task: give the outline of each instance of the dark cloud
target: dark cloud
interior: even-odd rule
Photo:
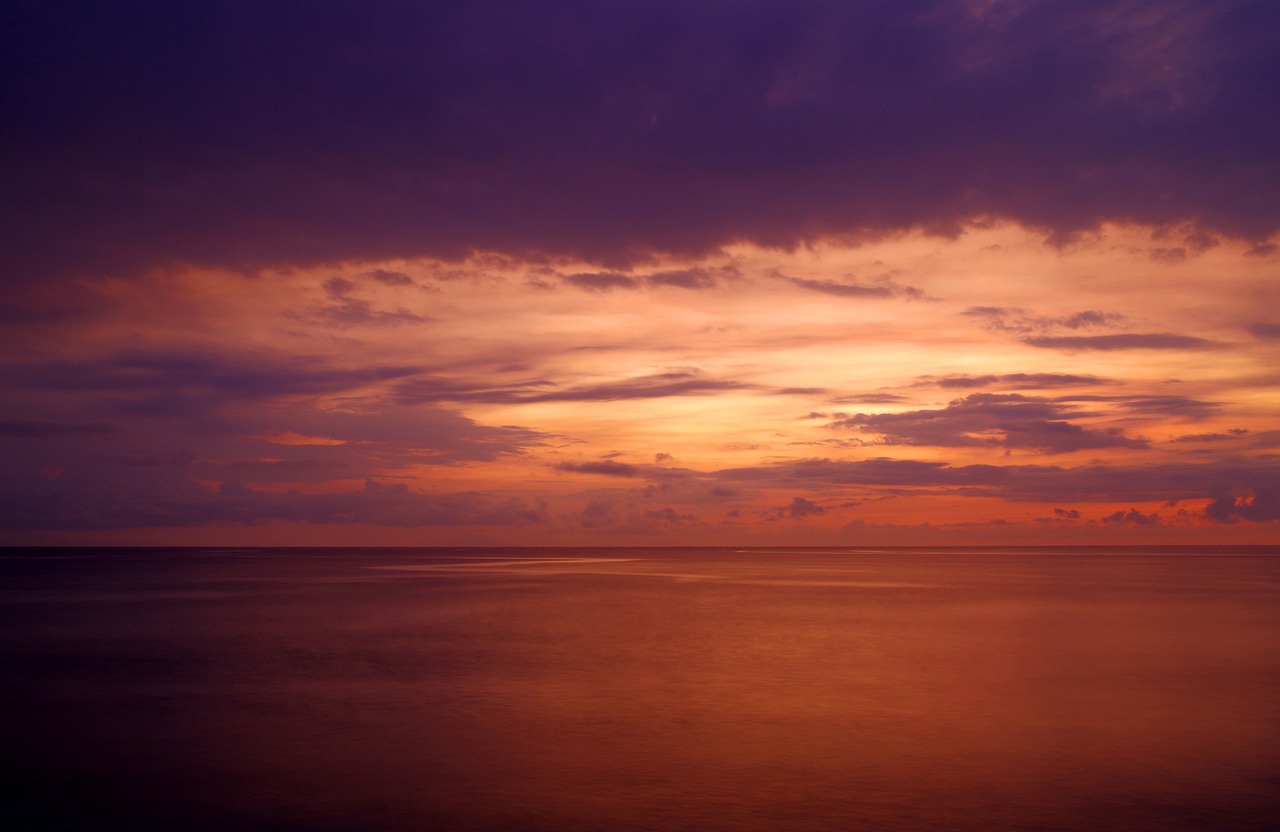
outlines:
[[[705,269],[688,269],[663,271],[645,275],[614,272],[579,273],[562,276],[565,282],[578,288],[590,291],[605,292],[615,289],[634,290],[644,287],[672,287],[691,290],[714,288],[720,284],[717,275],[730,276],[738,274],[734,269],[709,270]]]
[[[645,281],[652,286],[667,286],[686,289],[704,289],[713,288],[718,285],[718,281],[709,271],[701,269],[690,269],[659,272],[646,276]]]
[[[1226,433],[1207,433],[1203,434],[1188,434],[1179,436],[1168,441],[1175,443],[1194,443],[1215,442],[1236,439],[1240,438],[1238,434]]]
[[[312,307],[309,311],[312,319],[319,323],[340,327],[362,326],[391,327],[412,324],[423,324],[431,322],[432,318],[414,313],[402,308],[394,310],[376,310],[368,300],[346,297],[337,303]]]
[[[1193,420],[1204,419],[1214,415],[1221,409],[1220,403],[1200,400],[1181,396],[1143,396],[1130,398],[1119,402],[1120,406],[1128,410],[1145,415],[1161,415]]]
[[[558,463],[552,466],[557,470],[574,473],[582,473],[631,478],[640,476],[643,472],[639,466],[626,463],[621,463],[611,460],[599,460],[601,461],[573,462]]]
[[[1214,494],[1214,499],[1206,508],[1205,512],[1208,517],[1219,522],[1231,523],[1240,520],[1255,522],[1268,522],[1280,520],[1280,476],[1274,470],[1256,478],[1245,487],[1223,488]]]
[[[573,286],[591,291],[610,291],[616,288],[629,290],[640,288],[641,284],[638,280],[625,274],[614,272],[602,272],[598,273],[578,273],[564,276],[563,280]]]
[[[0,495],[0,529],[93,530],[146,527],[186,527],[213,524],[253,525],[274,520],[315,524],[368,524],[397,527],[462,526],[519,526],[545,522],[547,510],[543,504],[473,493],[442,495],[416,493],[403,484],[386,484],[368,479],[360,490],[345,493],[311,494],[258,491],[236,482],[223,483],[215,492],[178,477],[144,483],[134,480],[122,487],[63,476],[56,483],[34,484],[25,493]]]
[[[166,351],[145,349],[126,350],[98,360],[45,362],[11,365],[0,372],[0,378],[10,389],[112,394],[117,412],[143,415],[205,414],[213,407],[236,401],[250,401],[297,396],[311,396],[355,390],[417,374],[418,368],[402,366],[333,367],[305,358],[287,358],[267,354],[239,355],[177,348]]]
[[[376,269],[366,273],[366,276],[382,284],[392,286],[404,286],[415,285],[413,278],[403,273],[388,270]]]
[[[1169,248],[1159,247],[1152,250],[1149,254],[1151,260],[1168,264],[1175,264],[1180,263],[1186,260],[1188,255],[1186,248],[1180,247]]]
[[[1043,389],[1089,385],[1114,384],[1113,380],[1090,375],[1081,375],[1058,373],[1010,373],[996,375],[968,376],[958,375],[935,379],[925,378],[919,384],[932,385],[945,389],[973,389],[994,386],[999,386],[1011,389]]]
[[[910,400],[907,396],[889,393],[867,393],[865,394],[855,394],[835,397],[830,400],[834,404],[893,404]]]
[[[950,232],[972,217],[1009,217],[1063,238],[1109,219],[1171,225],[1194,219],[1201,229],[1260,240],[1280,228],[1280,166],[1275,153],[1280,57],[1269,34],[1280,28],[1280,8],[1248,0],[1193,4],[1155,0],[1126,15],[1110,0],[982,5],[941,0],[724,4],[625,0],[592,7],[516,0],[495,8],[475,3],[328,2],[321,9],[235,2],[177,3],[143,0],[125,8],[94,2],[9,3],[0,8],[0,95],[5,103],[3,241],[9,280],[82,270],[124,272],[175,261],[239,267],[491,251],[568,253],[608,262],[654,251],[697,252],[742,239],[783,247],[827,233],[922,228]]]
[[[726,380],[704,379],[695,371],[673,371],[614,382],[578,386],[549,391],[545,390],[550,384],[544,381],[529,382],[522,385],[498,388],[478,386],[465,382],[434,378],[413,379],[400,385],[396,391],[401,402],[470,401],[497,403],[526,403],[580,401],[614,401],[708,394],[726,391],[755,389],[752,385]]]
[[[354,296],[360,284],[350,279],[334,276],[325,281],[322,285],[331,302],[312,306],[308,311],[310,317],[320,323],[341,327],[360,326],[377,326],[382,327],[429,323],[432,319],[401,308],[394,310],[375,310],[371,302]],[[365,274],[368,278],[387,285],[404,285],[404,279],[412,283],[411,277],[394,272],[378,270]],[[308,317],[294,314],[294,317]]]
[[[1109,447],[1146,448],[1145,442],[1127,437],[1118,429],[1095,430],[1067,421],[1082,416],[1071,405],[1052,400],[1015,394],[978,393],[950,402],[946,408],[877,414],[856,414],[832,421],[831,427],[850,428],[881,435],[885,444],[925,445],[948,447],[1002,446],[1009,448],[1028,448],[1057,453]]]
[[[716,471],[709,475],[716,479],[784,490],[802,487],[855,486],[902,494],[919,491],[981,497],[994,497],[1023,502],[1065,503],[1212,500],[1204,515],[1213,521],[1230,522],[1241,519],[1259,522],[1280,519],[1280,481],[1273,459],[1246,460],[1232,459],[1212,462],[1129,465],[1096,464],[1071,467],[1040,465],[974,465],[954,466],[938,461],[877,458],[853,461],[814,459]]]
[[[1064,316],[1049,316],[1035,314],[1025,308],[1013,307],[974,306],[965,310],[961,315],[974,319],[990,331],[1024,335],[1036,335],[1041,336],[1065,330],[1072,331],[1099,329],[1112,329],[1122,325],[1128,320],[1124,315],[1094,310],[1087,310]]]
[[[671,524],[676,524],[684,522],[697,522],[697,516],[690,514],[677,512],[674,508],[667,507],[662,509],[652,510],[645,510],[644,515],[647,519],[654,520]]]
[[[795,497],[790,505],[785,508],[785,512],[793,519],[803,519],[810,516],[819,516],[825,513],[825,509],[821,506],[803,497]]]
[[[1124,525],[1134,525],[1143,526],[1160,525],[1159,515],[1155,513],[1144,514],[1132,508],[1127,512],[1117,511],[1100,519],[1103,524]]]
[[[1280,323],[1260,322],[1249,325],[1249,330],[1251,334],[1260,339],[1280,339]]]
[[[1118,334],[1087,336],[1045,336],[1024,338],[1022,342],[1031,346],[1072,351],[1105,351],[1135,349],[1202,349],[1211,347],[1212,343],[1204,339],[1171,333],[1125,333]]]
[[[31,419],[20,420],[0,420],[0,437],[6,437],[28,439],[58,437],[73,435],[96,435],[120,433],[122,429],[118,423],[91,421],[87,422],[75,421],[62,421]]]
[[[923,293],[915,287],[899,285],[890,278],[882,278],[870,283],[858,282],[854,276],[850,275],[843,281],[789,277],[784,275],[777,276],[793,285],[807,290],[840,297],[859,298],[922,297]]]

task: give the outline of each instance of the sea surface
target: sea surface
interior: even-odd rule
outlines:
[[[1280,828],[1280,547],[1245,548],[921,549],[205,549],[0,550],[0,828],[10,830],[224,830],[382,832],[389,830],[731,830],[1272,830]]]

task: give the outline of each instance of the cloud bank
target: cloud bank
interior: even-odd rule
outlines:
[[[1208,231],[1261,240],[1280,228],[1280,160],[1277,156],[1280,8],[1268,3],[1086,0],[999,4],[945,0],[725,4],[624,0],[604,4],[336,2],[313,5],[147,2],[120,7],[90,2],[5,4],[0,13],[0,89],[5,105],[2,231],[8,280],[77,272],[122,272],[177,262],[236,267],[459,254],[474,250],[568,254],[604,263],[654,251],[695,253],[740,240],[783,246],[824,235],[926,228],[946,232],[980,216],[1015,220],[1060,238],[1109,220],[1163,225],[1193,222],[1203,230],[1167,250],[1201,251]],[[362,317],[354,306],[334,314]]]

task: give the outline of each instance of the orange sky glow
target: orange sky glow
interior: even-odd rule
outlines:
[[[824,239],[786,251],[739,243],[699,258],[660,257],[619,270],[563,259],[500,256],[360,262],[236,275],[191,268],[156,271],[140,279],[82,280],[95,310],[60,324],[32,323],[12,367],[38,360],[69,373],[93,365],[94,379],[24,392],[36,412],[55,413],[71,396],[85,407],[53,449],[28,440],[20,461],[52,487],[84,477],[90,493],[116,460],[122,482],[142,470],[170,495],[184,494],[197,518],[147,527],[144,508],[117,503],[116,511],[141,513],[119,528],[44,528],[13,535],[19,541],[209,544],[745,544],[787,541],[814,545],[1274,541],[1275,518],[1250,519],[1249,505],[1263,509],[1276,446],[1280,347],[1265,318],[1278,256],[1226,237],[1189,247],[1153,228],[1111,225],[1062,245],[1013,224],[972,226],[953,237],[906,232],[856,244]]]

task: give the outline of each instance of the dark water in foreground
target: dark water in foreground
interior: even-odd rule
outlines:
[[[0,551],[0,777],[9,796],[0,804],[0,828],[42,830],[862,830],[1259,830],[1280,828],[1280,547],[1222,553],[1159,550],[957,551],[929,550],[228,550]]]

